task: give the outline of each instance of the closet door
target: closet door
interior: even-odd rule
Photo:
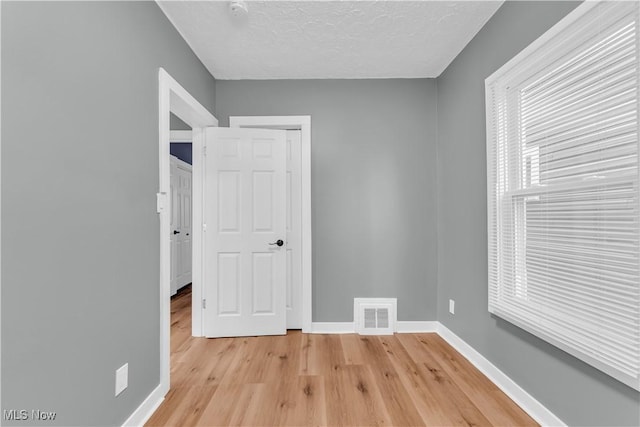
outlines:
[[[176,280],[178,289],[192,282],[192,228],[191,224],[192,214],[192,170],[191,165],[178,160],[177,169],[177,178],[176,182],[177,188],[178,218],[178,228],[179,234],[176,234],[177,240],[177,253],[178,263]]]

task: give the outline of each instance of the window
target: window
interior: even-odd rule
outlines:
[[[640,211],[639,166],[639,4],[635,2],[585,2],[557,25],[486,80],[488,191],[489,311],[572,354],[634,388],[640,391]]]

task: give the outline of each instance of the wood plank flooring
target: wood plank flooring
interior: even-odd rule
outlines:
[[[147,426],[488,426],[529,426],[538,425],[531,418],[464,358],[436,334],[397,334],[392,336],[314,335],[291,331],[285,336],[211,339],[191,337],[191,295],[189,287],[173,298],[171,305],[171,389],[164,401],[148,422]]]

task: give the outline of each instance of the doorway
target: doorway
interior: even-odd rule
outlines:
[[[159,191],[157,195],[157,208],[160,220],[160,382],[157,391],[162,397],[169,391],[170,355],[170,237],[170,204],[168,199],[170,191],[170,113],[174,114],[192,128],[193,180],[192,224],[194,224],[192,246],[193,250],[192,291],[192,336],[203,336],[203,300],[202,296],[203,284],[202,278],[203,266],[203,230],[198,228],[203,224],[204,200],[203,186],[204,182],[204,146],[205,128],[218,126],[218,120],[210,113],[163,69],[159,68],[159,152],[160,164]],[[301,264],[302,290],[302,332],[312,332],[311,299],[311,202],[310,145],[311,137],[309,116],[282,116],[278,117],[231,117],[231,126],[279,129],[297,129],[301,131],[302,239]]]
[[[192,174],[193,178],[192,193],[192,207],[191,224],[202,224],[202,161],[201,157],[204,128],[218,126],[218,120],[161,67],[158,72],[159,88],[159,188],[157,195],[157,209],[160,225],[160,378],[160,383],[156,392],[161,396],[166,395],[170,387],[170,310],[171,276],[171,204],[169,199],[171,191],[171,170],[170,153],[171,131],[171,113],[192,129]],[[192,307],[199,307],[201,285],[202,243],[201,229],[191,233],[192,241]],[[193,336],[201,336],[201,310],[193,310],[191,330]]]

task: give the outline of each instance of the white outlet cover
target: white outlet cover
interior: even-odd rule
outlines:
[[[123,366],[116,370],[115,387],[115,396],[117,396],[121,393],[127,388],[128,384],[128,363],[123,365]]]
[[[449,311],[451,314],[455,314],[455,301],[452,299],[450,299],[449,302]]]

